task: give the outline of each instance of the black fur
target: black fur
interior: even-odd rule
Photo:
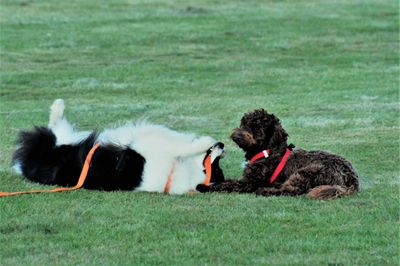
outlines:
[[[223,171],[220,167],[219,165],[220,157],[216,157],[212,164],[211,174],[211,178],[210,182],[215,183],[219,183],[225,181],[225,177],[224,176]]]
[[[19,147],[14,154],[13,159],[13,163],[19,162],[23,175],[31,181],[49,185],[72,186],[76,185],[85,160],[88,153],[94,144],[97,136],[94,132],[81,143],[73,145],[66,145],[56,146],[56,137],[50,129],[43,127],[36,127],[31,131],[24,131],[20,133],[18,140]],[[129,149],[122,150],[112,146],[105,146],[97,149],[92,158],[92,162],[89,170],[88,175],[83,187],[88,189],[113,190],[132,190],[140,184],[142,180],[142,174],[145,162],[145,158],[133,150]]]

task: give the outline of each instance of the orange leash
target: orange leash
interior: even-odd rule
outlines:
[[[209,186],[211,178],[211,155],[208,155],[204,162],[205,171],[206,177],[204,181],[204,184],[208,186]],[[175,169],[175,166],[176,162],[174,162],[167,179],[167,182],[164,189],[164,193],[169,193],[172,181],[172,177]]]
[[[208,186],[210,185],[211,175],[211,155],[208,155],[206,159],[205,160],[204,164],[206,173],[206,177],[204,181],[204,184]]]
[[[175,168],[175,166],[176,162],[174,162],[169,174],[167,180],[167,182],[164,189],[164,193],[169,193],[172,181],[172,176],[174,172]]]
[[[89,169],[93,154],[100,145],[99,143],[96,143],[89,152],[85,160],[78,182],[75,186],[66,188],[62,187],[49,190],[33,190],[29,191],[11,192],[0,192],[0,197],[9,196],[19,195],[24,194],[43,193],[47,193],[58,192],[75,190],[80,189],[83,185],[86,179]]]

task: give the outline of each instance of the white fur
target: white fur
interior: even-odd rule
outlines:
[[[172,181],[169,194],[180,194],[188,192],[195,189],[197,185],[203,183],[205,177],[203,164],[202,164],[206,151],[216,143],[214,139],[208,136],[198,137],[192,134],[182,133],[174,131],[164,126],[151,124],[146,122],[141,122],[137,123],[129,123],[123,126],[107,129],[100,133],[97,140],[100,144],[113,144],[125,148],[133,149],[144,157],[146,161],[144,167],[141,185],[134,190],[136,191],[163,192],[169,175],[173,168]],[[49,127],[56,136],[58,145],[78,143],[88,136],[90,132],[76,132],[73,127],[64,117],[64,113],[65,105],[63,100],[59,99],[54,101],[50,112]],[[216,146],[211,153],[212,161],[224,151]]]
[[[19,162],[17,162],[12,166],[14,170],[17,174],[18,174],[22,175],[23,173],[21,165]]]
[[[79,132],[75,131],[73,127],[64,117],[64,113],[65,105],[64,100],[60,99],[56,99],[50,108],[49,122],[48,126],[53,132],[56,136],[57,140],[55,145],[62,145],[74,143],[78,143],[89,136],[91,132],[83,131]]]

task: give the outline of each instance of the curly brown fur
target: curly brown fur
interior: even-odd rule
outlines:
[[[305,194],[310,198],[315,199],[333,199],[345,195],[349,195],[359,191],[359,177],[349,161],[337,155],[323,151],[307,151],[300,149],[294,150],[289,157],[285,166],[274,183],[269,184],[269,179],[273,173],[286,151],[288,134],[282,127],[279,119],[274,115],[269,113],[263,109],[258,109],[254,111],[246,114],[242,117],[240,127],[233,130],[231,137],[234,142],[245,152],[245,157],[248,161],[256,154],[265,149],[270,149],[270,156],[256,161],[245,166],[241,180],[228,180],[218,184],[214,184],[207,188],[203,188],[203,191],[218,192],[226,192],[255,193],[263,196],[282,195],[295,196]]]

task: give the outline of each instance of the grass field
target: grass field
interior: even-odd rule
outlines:
[[[145,118],[177,130],[210,135],[226,143],[227,156],[222,163],[226,176],[240,178],[243,154],[228,137],[244,112],[263,107],[279,116],[290,135],[290,141],[305,149],[323,149],[341,154],[353,162],[361,177],[362,192],[357,195],[333,201],[312,201],[305,198],[275,197],[266,198],[240,194],[216,194],[183,196],[122,192],[109,193],[83,190],[56,194],[28,195],[0,199],[0,265],[305,265],[398,265],[399,258],[399,3],[391,0],[235,1],[210,0],[206,1],[91,1],[87,0],[59,1],[1,0],[0,5],[1,26],[0,33],[1,77],[0,84],[0,191],[14,191],[45,187],[25,181],[12,171],[10,164],[15,139],[19,130],[47,124],[49,106],[56,97],[67,101],[67,116],[81,129],[99,129],[123,122]]]

